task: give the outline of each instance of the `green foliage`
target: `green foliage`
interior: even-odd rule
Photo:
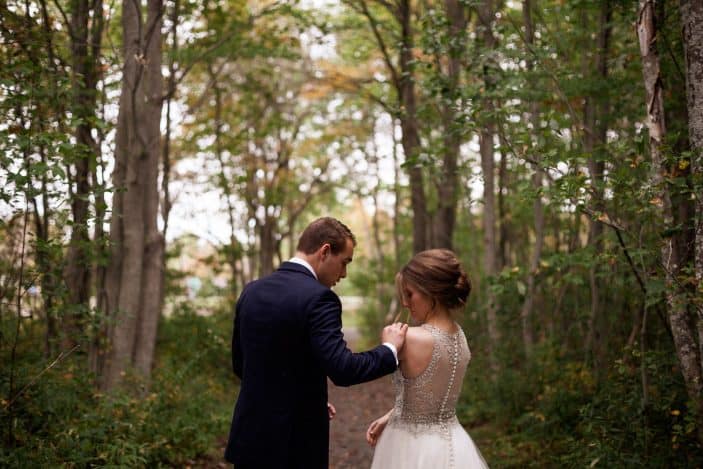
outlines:
[[[56,365],[31,384],[29,379],[39,373],[45,361],[37,351],[36,341],[40,340],[38,329],[21,345],[21,359],[14,372],[20,378],[15,388],[29,385],[10,405],[4,400],[0,409],[2,448],[0,452],[0,467],[165,467],[184,466],[199,458],[221,458],[220,454],[210,455],[218,439],[226,434],[237,387],[228,361],[231,320],[229,313],[218,313],[209,317],[197,316],[184,305],[161,325],[156,363],[150,387],[146,391],[141,381],[131,376],[127,391],[110,395],[101,394],[94,389],[92,377],[83,368],[84,356],[72,357]],[[0,376],[0,392],[7,397],[10,367],[3,366]],[[3,364],[9,364],[9,357],[2,356]],[[8,432],[10,424],[13,429],[12,441]]]
[[[694,418],[690,410],[682,380],[669,372],[677,365],[672,350],[646,352],[643,357],[637,346],[623,350],[623,357],[610,363],[605,378],[599,381],[582,362],[562,357],[559,344],[542,344],[530,369],[508,368],[499,374],[495,383],[486,378],[487,363],[480,355],[472,362],[465,381],[458,414],[492,467],[699,467],[703,462],[703,452],[697,440]],[[642,366],[647,376],[647,405],[643,401]]]
[[[395,286],[387,281],[395,276],[387,275],[380,279],[377,273],[379,268],[378,262],[365,260],[370,265],[361,267],[355,267],[350,274],[350,280],[355,289],[367,300],[357,313],[360,317],[359,328],[363,335],[371,342],[375,340],[384,326],[392,320],[388,316],[391,305],[396,295]],[[387,265],[385,270],[390,272],[392,268],[390,259],[385,259]]]
[[[687,399],[682,380],[669,372],[677,364],[672,352],[648,352],[642,357],[638,349],[626,350],[624,359],[616,360],[610,370],[608,378],[589,403],[581,408],[578,429],[582,439],[579,443],[571,442],[569,460],[598,461],[598,467],[645,465],[651,467],[696,467],[703,463],[703,453],[697,440],[695,423],[687,405]],[[647,400],[645,405],[641,380],[642,367],[647,377]]]

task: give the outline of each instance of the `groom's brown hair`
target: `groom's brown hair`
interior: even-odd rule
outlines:
[[[311,254],[315,252],[325,243],[329,243],[333,254],[337,254],[345,248],[347,239],[351,239],[353,246],[357,246],[355,237],[349,228],[337,219],[330,217],[322,217],[309,224],[303,232],[299,239],[297,247],[297,251],[307,254]]]

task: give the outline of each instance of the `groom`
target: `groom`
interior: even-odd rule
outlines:
[[[352,260],[356,240],[350,230],[338,220],[326,216],[311,223],[303,232],[298,243],[296,257],[282,264],[277,271],[246,286],[237,303],[232,345],[233,370],[241,380],[241,388],[234,412],[225,458],[238,469],[259,468],[283,468],[320,469],[328,467],[329,421],[333,413],[327,406],[327,376],[338,386],[347,386],[372,380],[393,372],[397,367],[397,351],[403,346],[407,326],[398,323],[385,327],[382,333],[383,344],[363,353],[351,353],[343,339],[340,300],[330,288],[346,275],[346,267]]]

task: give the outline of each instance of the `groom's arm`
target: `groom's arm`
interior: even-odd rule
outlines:
[[[360,353],[352,353],[347,346],[342,333],[341,306],[339,299],[331,290],[327,290],[313,301],[307,316],[307,323],[311,348],[326,374],[337,386],[347,386],[373,380],[393,372],[397,367],[395,356],[389,347],[380,345],[369,351]]]

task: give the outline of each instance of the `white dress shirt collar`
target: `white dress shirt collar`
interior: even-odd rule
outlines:
[[[317,275],[311,265],[306,261],[305,260],[298,257],[294,257],[289,260],[289,262],[298,264],[303,266],[309,270],[315,278],[316,279],[318,278]]]

